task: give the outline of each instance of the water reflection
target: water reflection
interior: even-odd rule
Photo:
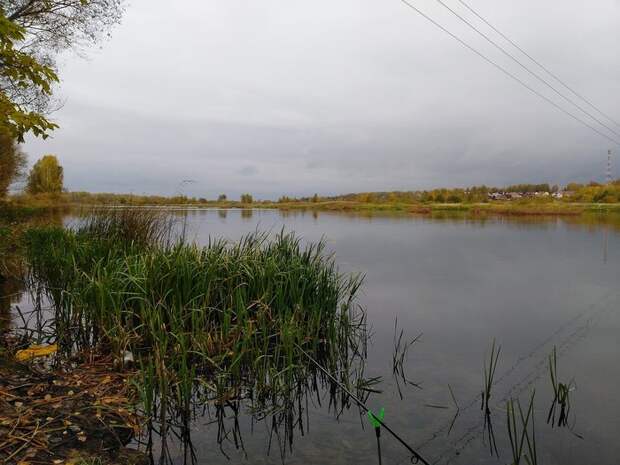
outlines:
[[[374,337],[364,365],[369,377],[382,376],[381,391],[369,397],[372,408],[385,407],[388,417],[432,463],[487,464],[508,463],[510,450],[506,429],[506,402],[520,398],[526,409],[529,393],[536,388],[536,434],[547,464],[614,463],[620,454],[620,445],[617,441],[620,373],[614,369],[618,356],[620,257],[617,246],[620,230],[620,215],[591,214],[557,217],[475,217],[465,214],[444,213],[429,215],[389,212],[270,211],[254,209],[250,218],[240,210],[194,211],[186,217],[191,238],[205,244],[212,236],[234,240],[252,230],[294,230],[311,242],[325,235],[342,268],[367,274],[363,304],[368,309]],[[151,438],[156,461],[162,456],[173,463],[228,463],[275,463],[297,464],[372,463],[376,460],[374,438],[357,409],[343,403],[329,383],[306,371],[308,379],[278,400],[272,396],[261,403],[248,387],[232,387],[230,397],[222,401],[209,391],[193,407],[192,416],[180,418],[170,410],[170,432],[163,455],[156,425]],[[569,428],[553,428],[545,423],[554,395],[549,385],[548,357],[554,345],[568,374],[581,381],[572,392]],[[484,351],[493,336],[503,347],[490,419],[500,459],[490,457],[488,427],[479,410]],[[424,380],[423,390],[407,385],[401,402],[396,381],[390,379],[395,316],[410,337],[424,332],[404,367],[414,381]],[[385,463],[410,463],[410,459],[396,443],[385,441]],[[575,442],[574,419],[584,440]],[[439,410],[428,405],[451,406]]]
[[[0,277],[0,335],[10,329],[13,318],[12,313],[13,305],[20,302],[22,300],[24,292],[24,287],[23,282],[15,278],[6,278]]]
[[[365,331],[350,335],[356,339],[350,346],[330,349],[342,353],[336,359],[322,358],[320,362],[328,374],[302,358],[286,369],[288,381],[281,384],[274,378],[273,386],[259,386],[246,383],[232,376],[224,375],[211,382],[205,379],[196,381],[191,403],[179,405],[174,399],[170,400],[162,408],[161,399],[157,399],[155,410],[166,409],[166,423],[150,421],[144,435],[136,442],[150,454],[152,462],[163,464],[188,464],[203,463],[206,459],[203,453],[197,454],[196,443],[202,447],[211,443],[210,456],[216,450],[227,460],[232,460],[233,455],[247,459],[251,458],[244,446],[246,435],[255,435],[255,430],[260,429],[266,432],[264,445],[267,456],[274,455],[282,462],[293,452],[295,440],[304,437],[310,429],[313,412],[321,408],[336,421],[351,408],[363,420],[361,411],[341,387],[347,385],[363,403],[371,395],[378,380],[364,378],[367,335]],[[195,439],[197,423],[205,426]]]

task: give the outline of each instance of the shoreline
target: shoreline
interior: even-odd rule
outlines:
[[[164,199],[154,201],[120,202],[87,202],[73,201],[62,195],[58,197],[41,196],[37,197],[14,197],[0,203],[0,222],[12,222],[34,217],[50,212],[60,212],[64,210],[110,208],[147,208],[167,210],[237,209],[245,210],[252,209],[263,209],[289,211],[370,212],[388,212],[421,215],[431,215],[435,213],[447,213],[466,214],[474,216],[494,215],[499,216],[576,216],[586,213],[620,213],[620,202],[612,203],[574,202],[546,199],[498,200],[483,202],[441,202],[367,202],[352,200],[286,201],[257,201],[245,203],[237,201],[197,201],[169,202]]]

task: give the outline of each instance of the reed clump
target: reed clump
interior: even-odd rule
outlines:
[[[547,419],[547,423],[553,426],[568,426],[568,419],[571,407],[570,398],[570,393],[573,388],[573,382],[563,383],[558,380],[557,361],[557,351],[555,345],[552,352],[549,356],[549,366],[550,378],[554,395],[553,401],[548,413]],[[556,411],[558,413],[557,424],[556,421]]]
[[[304,383],[308,362],[296,348],[304,347],[349,386],[356,384],[349,370],[351,358],[364,351],[364,314],[356,303],[356,295],[362,283],[362,276],[341,274],[322,243],[303,245],[298,237],[283,232],[272,238],[264,234],[252,234],[235,243],[215,239],[204,247],[173,240],[172,223],[146,214],[140,219],[132,212],[97,213],[104,216],[88,218],[74,229],[40,228],[25,233],[25,249],[30,268],[30,282],[50,300],[54,315],[54,329],[60,350],[65,353],[88,349],[115,354],[122,360],[124,354],[131,354],[139,369],[137,383],[145,412],[165,424],[172,404],[187,415],[198,398],[220,401],[245,395],[257,402],[276,404]]]

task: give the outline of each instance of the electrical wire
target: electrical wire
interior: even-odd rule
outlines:
[[[425,19],[457,41],[462,45],[474,53],[509,77],[514,80],[533,93],[568,116],[582,124],[601,136],[617,145],[620,145],[619,141],[604,133],[572,113],[562,107],[526,83],[518,77],[494,61],[489,58],[436,21],[407,0],[399,0],[405,5],[415,11]]]
[[[502,32],[474,9],[467,3],[463,0],[457,0],[482,21],[513,46],[538,66],[570,92],[587,104],[601,115],[619,127],[620,125],[615,119],[608,115],[586,98],[575,90],[548,68],[545,66],[526,51],[513,40]]]
[[[538,74],[533,71],[519,60],[513,55],[466,19],[448,5],[442,0],[435,0],[482,37],[508,57],[537,79],[548,87],[559,96],[574,106],[602,126],[620,138],[620,133],[600,120],[595,116],[586,110],[580,105],[568,97],[558,90],[546,80]]]

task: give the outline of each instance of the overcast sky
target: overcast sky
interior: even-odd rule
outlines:
[[[131,0],[122,23],[99,49],[88,50],[86,60],[72,53],[60,59],[62,83],[57,92],[66,105],[53,116],[61,126],[48,141],[29,140],[25,148],[32,162],[45,153],[57,154],[65,168],[65,184],[70,190],[194,195],[212,198],[223,191],[233,197],[247,191],[259,198],[273,198],[283,194],[319,194],[526,182],[563,183],[570,180],[603,180],[609,142],[565,115],[510,79],[397,0],[188,0],[173,2],[158,0]],[[620,122],[620,0],[466,0],[469,4],[606,113]],[[439,22],[571,111],[587,118],[479,37],[434,0],[410,0]],[[443,0],[470,20],[476,20],[457,0]],[[616,146],[615,176],[620,176],[618,150]]]

